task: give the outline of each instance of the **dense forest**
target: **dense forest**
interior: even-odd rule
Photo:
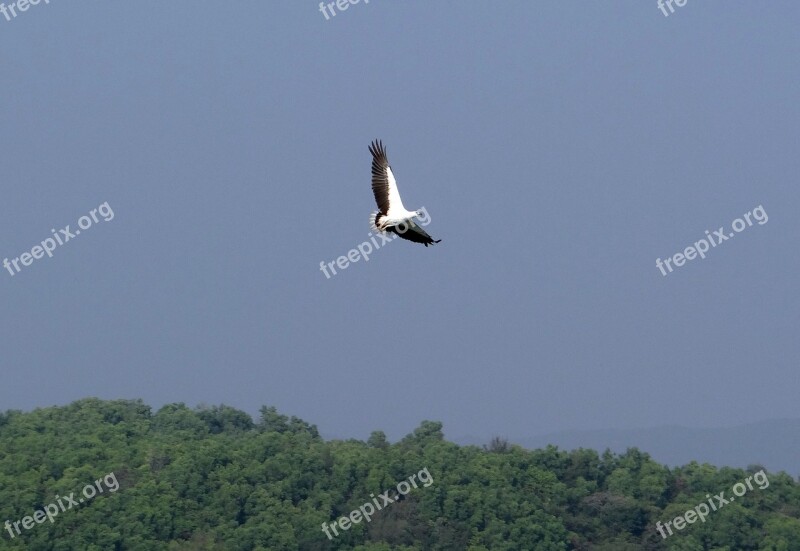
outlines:
[[[743,470],[693,463],[674,469],[663,467],[635,448],[620,455],[589,450],[563,451],[553,447],[529,451],[496,438],[482,447],[456,445],[444,440],[441,423],[426,421],[399,442],[389,443],[382,431],[373,432],[366,441],[323,441],[315,426],[265,406],[257,419],[227,406],[190,408],[182,404],[166,405],[154,413],[144,402],[85,399],[67,406],[0,413],[0,541],[0,549],[41,551],[350,550],[366,551],[413,550],[568,550],[623,551],[664,549],[685,551],[800,550],[800,486],[789,474],[764,472],[758,465]]]

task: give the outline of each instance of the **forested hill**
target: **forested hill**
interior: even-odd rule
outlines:
[[[485,447],[459,446],[444,440],[440,422],[423,421],[413,433],[391,445],[380,431],[363,441],[323,441],[314,426],[265,407],[256,421],[243,412],[225,406],[193,409],[177,403],[155,411],[140,401],[108,401],[85,399],[67,406],[0,414],[0,549],[44,551],[335,550],[597,550],[612,551],[668,549],[685,551],[800,550],[800,488],[786,473],[764,472],[757,466],[742,470],[695,464],[669,470],[634,448],[621,455],[584,450],[566,452],[553,448],[529,451],[496,439]]]

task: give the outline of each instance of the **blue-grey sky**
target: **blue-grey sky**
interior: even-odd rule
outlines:
[[[265,404],[318,425],[324,434],[364,438],[374,429],[400,438],[426,419],[441,420],[448,436],[500,434],[515,437],[567,429],[648,427],[661,425],[726,426],[772,418],[798,417],[798,191],[800,119],[800,4],[793,0],[726,2],[690,1],[666,18],[653,1],[448,2],[364,0],[327,20],[314,1],[89,2],[50,0],[0,23],[0,125],[2,136],[1,258],[15,258],[107,201],[114,213],[14,275],[0,270],[2,304],[0,410],[64,404],[83,397],[141,398],[155,407],[171,402],[229,404],[254,414]],[[426,230],[442,242],[432,248],[397,240],[328,279],[319,269],[367,239],[372,200],[368,143],[382,138],[407,208],[425,207],[432,219]],[[769,222],[752,226],[663,277],[656,264],[761,204]]]

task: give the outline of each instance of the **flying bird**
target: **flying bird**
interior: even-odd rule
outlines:
[[[435,240],[418,225],[414,222],[413,218],[423,215],[423,210],[410,211],[406,210],[400,197],[397,185],[386,155],[386,150],[381,141],[375,140],[368,148],[373,157],[372,164],[372,189],[379,211],[372,213],[370,217],[370,223],[374,231],[394,233],[404,239],[429,246],[439,242],[442,240]]]

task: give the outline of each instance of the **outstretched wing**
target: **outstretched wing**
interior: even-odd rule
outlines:
[[[378,208],[382,214],[387,215],[390,210],[403,212],[405,209],[401,200],[395,179],[388,161],[386,150],[381,141],[375,139],[369,147],[369,150],[373,157],[372,166],[372,189]]]
[[[414,242],[424,244],[426,247],[440,242],[442,240],[435,240],[426,232],[412,220],[409,219],[398,225],[388,227],[386,231],[397,234],[401,238]]]

